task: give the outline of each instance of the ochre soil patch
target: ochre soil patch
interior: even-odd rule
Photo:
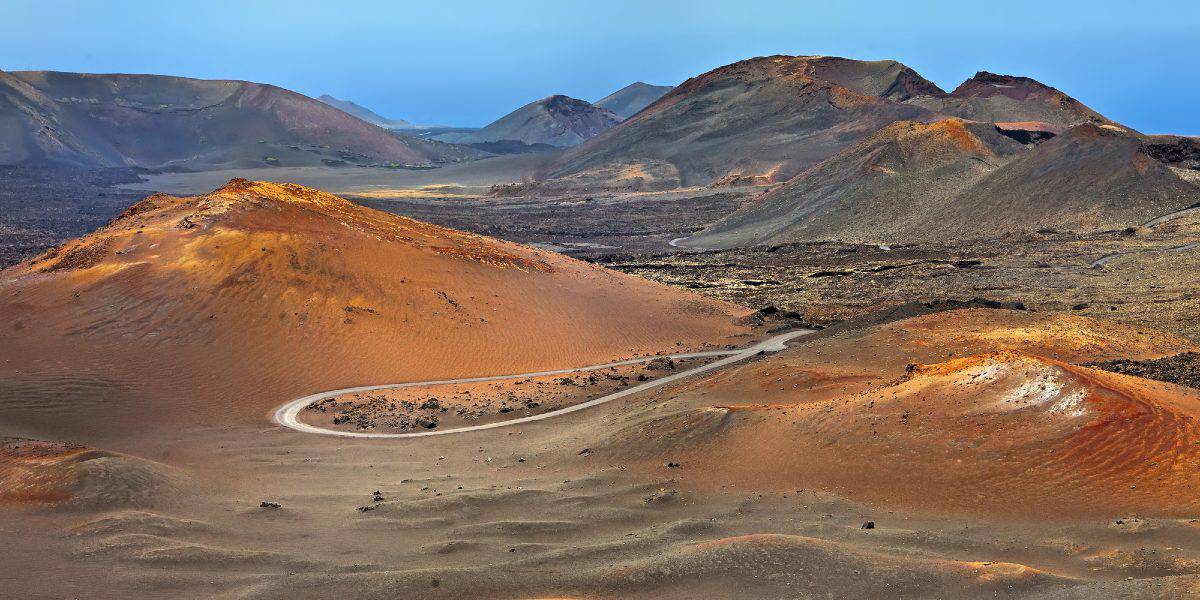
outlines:
[[[1185,516],[1200,513],[1200,500],[1192,492],[1200,483],[1200,392],[1194,389],[1083,367],[1080,363],[1123,357],[1145,359],[1173,355],[1194,347],[1184,339],[1147,329],[1073,316],[979,309],[933,314],[820,339],[692,384],[686,408],[635,422],[613,442],[621,446],[661,446],[660,439],[686,440],[672,455],[705,467],[703,479],[715,486],[824,489],[872,504],[930,511],[1072,517],[1127,513]]]

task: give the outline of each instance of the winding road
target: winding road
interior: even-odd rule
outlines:
[[[1142,227],[1152,228],[1162,223],[1170,221],[1195,212],[1200,211],[1200,207],[1195,206],[1191,206],[1177,211],[1149,220],[1142,224]]]
[[[1140,227],[1151,228],[1166,222],[1200,211],[1200,206],[1192,206],[1146,221]],[[1101,268],[1107,263],[1114,259],[1126,254],[1130,254],[1130,252],[1118,252],[1102,256],[1090,264],[1090,268],[1095,269]],[[1177,252],[1182,252],[1200,247],[1200,243],[1190,243],[1174,247],[1163,249],[1153,249],[1138,251],[1134,252],[1162,252],[1166,251]]]
[[[281,426],[301,432],[352,438],[405,438],[466,433],[544,420],[589,408],[702,373],[740,362],[762,353],[785,350],[787,341],[814,332],[814,330],[797,330],[780,334],[742,350],[712,351],[652,356],[576,368],[517,374],[354,387],[318,393],[295,399],[279,407],[273,415],[273,421]],[[333,430],[304,423],[298,418],[304,409],[315,402],[345,394],[390,389],[434,385],[479,382],[556,375],[603,369],[617,366],[647,362],[664,356],[675,359],[711,357],[723,357],[718,360],[684,371],[659,378],[598,398],[549,412],[515,419],[459,428],[403,433],[358,432]]]

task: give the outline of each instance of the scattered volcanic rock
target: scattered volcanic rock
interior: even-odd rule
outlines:
[[[1147,137],[1146,152],[1155,159],[1166,164],[1183,169],[1200,170],[1200,138],[1162,135]]]
[[[672,90],[672,86],[657,86],[641,82],[635,82],[613,93],[594,103],[597,106],[609,110],[623,119],[628,119]]]
[[[202,80],[167,76],[28,71],[0,73],[0,163],[60,163],[84,166],[128,166],[194,169],[344,163],[372,165],[419,165],[439,162],[439,157],[415,147],[402,138],[311,98],[275,86],[239,81]]]
[[[471,148],[493,154],[516,154],[555,152],[560,149],[558,147],[542,143],[530,144],[517,140],[501,140],[494,142],[479,142],[467,144]]]
[[[1001,133],[1023,144],[1035,144],[1052,138],[1062,133],[1065,128],[1053,124],[1034,121],[1008,121],[995,122],[996,129]]]
[[[1086,365],[1108,371],[1125,374],[1178,384],[1194,388],[1200,388],[1200,353],[1192,352],[1185,352],[1175,355],[1158,359],[1142,360],[1118,359],[1093,363]]]
[[[453,143],[468,144],[516,140],[530,145],[545,144],[557,147],[567,147],[576,145],[595,136],[617,124],[622,119],[606,109],[598,107],[587,102],[562,95],[555,95],[528,104],[499,119],[478,131],[462,133],[447,133],[434,136],[438,139]]]

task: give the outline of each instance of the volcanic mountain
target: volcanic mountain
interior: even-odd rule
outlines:
[[[627,119],[651,104],[672,90],[672,86],[657,86],[641,82],[635,82],[609,95],[594,103],[597,106],[609,110],[623,119]]]
[[[950,94],[930,94],[910,101],[932,110],[966,119],[990,122],[1034,122],[1045,123],[1060,130],[1084,123],[1116,125],[1115,123],[1080,102],[1057,89],[1026,77],[1002,75],[981,71],[960,85]]]
[[[556,147],[567,147],[576,145],[595,136],[617,124],[622,119],[609,111],[584,101],[561,95],[555,95],[527,104],[477,131],[462,133],[447,133],[433,136],[437,139],[449,142],[464,144],[498,142],[506,140],[515,140],[529,145],[544,144]]]
[[[1150,156],[1142,138],[1112,126],[1099,126],[1088,123],[1077,126],[1015,158],[961,194],[955,202],[959,214],[951,218],[952,234],[962,237],[978,235],[988,230],[999,231],[1045,227],[1080,230],[1115,229],[1139,225],[1153,218],[1186,208],[1200,202],[1200,186],[1183,180],[1167,166]]]
[[[1082,123],[1116,125],[1063,92],[1028,78],[979,73],[949,94],[904,64],[893,61],[861,61],[821,56],[768,56],[737,62],[688,80],[619,126],[571,150],[541,173],[543,189],[574,188],[667,189],[680,186],[780,183],[867,138],[888,125],[903,120],[930,122],[951,117],[999,124],[1040,140]]]
[[[1075,230],[1120,229],[1200,203],[1200,187],[1184,181],[1168,167],[1152,158],[1139,138],[1113,126],[1080,125],[1055,138],[1037,145],[1025,145],[1013,139],[1012,132],[990,124],[951,119],[928,124],[900,121],[756,199],[681,244],[701,248],[724,248],[757,244],[836,239],[878,243],[984,237],[1016,231],[1031,231],[1046,227]]]
[[[440,156],[324,103],[275,86],[239,81],[202,80],[152,75],[94,74],[29,71],[0,73],[0,163],[59,163],[87,166],[129,166],[195,169],[284,165],[357,164],[426,164],[440,161]]]
[[[892,239],[897,233],[942,225],[939,215],[949,209],[958,193],[996,168],[1004,160],[1025,149],[1020,143],[999,133],[993,125],[951,119],[929,124],[904,120],[888,126],[853,147],[817,165],[755,200],[683,243],[691,246],[716,248],[800,240],[812,238],[870,238],[878,240]]]
[[[747,60],[720,68],[687,81],[627,121],[592,140],[567,152],[547,177],[576,177],[593,173],[603,176],[612,171],[637,171],[657,174],[654,181],[643,182],[643,186],[658,187],[704,185],[723,179],[727,182],[782,181],[897,120],[923,118],[933,114],[925,108],[901,103],[915,95],[939,92],[938,88],[902,64],[892,61],[865,62],[826,57],[773,56]]]
[[[52,407],[67,402],[76,412],[103,411],[103,421],[177,419],[202,422],[216,417],[253,420],[289,396],[346,385],[510,373],[569,367],[725,339],[748,331],[733,321],[749,311],[545,251],[443,228],[362,207],[305,187],[235,180],[208,195],[183,198],[155,195],[137,203],[107,226],[0,274],[0,310],[6,317],[0,336],[0,395],[21,400],[0,405],[0,422],[31,428],[29,403],[47,402],[46,419],[53,419]],[[6,419],[6,408],[26,416]]]
[[[390,119],[382,116],[367,108],[352,101],[339,99],[325,93],[316,99],[362,120],[386,129],[411,129],[421,127],[402,119]]]

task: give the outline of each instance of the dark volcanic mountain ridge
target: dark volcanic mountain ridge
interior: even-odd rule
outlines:
[[[443,160],[437,153],[316,100],[276,86],[239,81],[204,80],[152,75],[96,74],[28,71],[0,73],[0,164],[59,164],[90,167],[132,166],[149,168],[204,169],[291,165],[353,164],[397,166],[430,164]]]
[[[688,80],[626,122],[569,151],[543,173],[548,187],[661,189],[702,185],[770,184],[782,182],[899,120],[928,122],[951,117],[979,121],[1015,124],[1018,130],[1056,133],[1083,123],[1119,126],[1059,90],[1030,79],[981,72],[949,93],[897,61],[860,61],[828,56],[771,56],[745,60],[709,72]]]
[[[672,86],[657,86],[641,82],[635,82],[609,95],[594,103],[597,106],[611,111],[623,119],[631,117],[672,90]]]
[[[515,140],[530,145],[544,144],[561,148],[573,146],[593,137],[619,123],[621,118],[613,113],[584,101],[561,95],[553,95],[526,105],[508,114],[480,130],[471,132],[441,134],[434,137],[443,141],[462,144],[488,143]]]

